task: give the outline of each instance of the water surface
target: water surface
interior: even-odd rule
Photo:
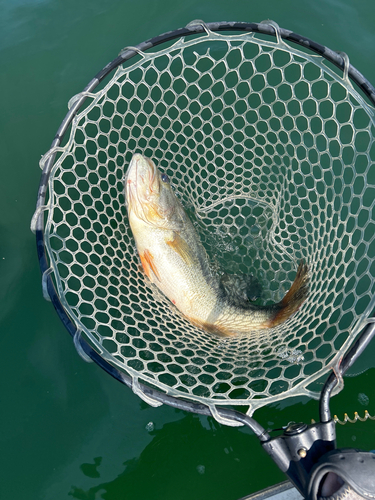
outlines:
[[[197,18],[207,21],[237,20],[258,22],[270,18],[287,28],[349,55],[352,62],[374,84],[375,33],[374,29],[375,5],[369,0],[322,0],[293,2],[228,2],[224,0],[189,0],[180,5],[168,0],[136,2],[126,1],[25,1],[3,0],[0,21],[0,42],[2,102],[0,120],[1,137],[0,200],[0,327],[2,354],[2,400],[1,423],[2,467],[1,498],[20,500],[26,498],[49,500],[78,499],[199,499],[233,500],[283,480],[284,476],[262,451],[256,438],[247,429],[223,427],[210,418],[185,413],[169,407],[152,408],[95,366],[83,362],[76,353],[70,338],[50,304],[43,300],[34,237],[28,228],[34,210],[40,175],[38,164],[41,155],[46,152],[67,109],[67,101],[83,88],[90,79],[125,46],[135,44],[160,33],[180,27]],[[355,377],[347,378],[345,390],[332,401],[332,410],[339,415],[366,410],[375,413],[374,367]],[[318,417],[317,402],[304,400],[287,401],[257,411],[255,416],[265,426],[279,427],[293,420],[309,421]],[[375,448],[375,424],[368,422],[338,428],[339,445]],[[369,357],[355,369],[360,372],[372,364]]]

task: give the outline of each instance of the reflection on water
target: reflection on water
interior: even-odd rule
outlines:
[[[85,476],[92,478],[99,478],[100,474],[97,469],[101,464],[102,460],[102,457],[97,457],[93,459],[94,463],[92,464],[86,463],[82,464],[80,468]]]
[[[33,38],[36,33],[36,24],[42,19],[39,15],[42,7],[49,3],[48,0],[33,0],[29,1],[17,0],[5,0],[1,5],[0,28],[0,51],[10,46],[17,45]]]
[[[162,429],[150,431],[154,438],[137,459],[133,458],[123,463],[123,472],[108,481],[100,481],[90,488],[85,490],[78,485],[72,486],[69,496],[78,500],[85,500],[125,498],[134,498],[173,499],[177,497],[181,500],[193,498],[196,492],[198,483],[201,493],[201,498],[209,498],[212,488],[219,479],[225,477],[232,480],[221,481],[222,498],[240,498],[256,487],[257,476],[251,467],[258,469],[258,465],[263,459],[268,463],[268,457],[259,450],[259,460],[245,460],[246,450],[256,438],[251,433],[247,435],[237,429],[233,430],[220,425],[213,418],[205,419],[193,414],[188,414],[180,421],[165,424]],[[82,473],[87,477],[95,479],[100,477],[102,463],[104,464],[105,458],[98,457],[93,459],[93,463],[85,463],[80,466]],[[195,484],[180,484],[186,471],[191,471]],[[245,475],[248,479],[248,489],[244,491],[244,483],[235,479]],[[283,479],[283,475],[276,473],[275,481]],[[189,428],[189,436],[180,432],[185,428]],[[188,439],[193,435],[194,441]]]

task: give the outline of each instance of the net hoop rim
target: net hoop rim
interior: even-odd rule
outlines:
[[[69,110],[58,129],[50,148],[40,163],[43,170],[39,186],[36,210],[32,221],[31,228],[36,237],[37,249],[40,269],[43,276],[43,288],[45,297],[51,301],[65,327],[73,338],[79,337],[75,343],[78,351],[83,358],[87,357],[94,361],[112,376],[129,387],[133,385],[134,379],[132,375],[127,375],[99,354],[80,334],[81,330],[75,323],[61,301],[54,284],[46,250],[44,226],[44,212],[48,207],[45,202],[50,174],[55,160],[56,154],[64,150],[59,147],[68,129],[82,105],[88,97],[94,96],[93,91],[106,77],[123,63],[144,52],[164,43],[177,39],[195,35],[229,31],[267,35],[277,39],[294,43],[311,51],[327,60],[343,71],[344,79],[350,78],[364,93],[375,108],[375,89],[363,75],[351,65],[346,54],[334,51],[323,45],[317,43],[308,38],[279,27],[276,23],[270,21],[259,23],[235,22],[221,22],[205,23],[201,21],[194,21],[183,28],[168,32],[149,39],[133,47],[127,47],[121,51],[119,55],[98,72],[82,91],[69,101]],[[179,403],[179,396],[167,396],[168,388],[164,388],[166,393],[152,389],[153,394],[159,394],[155,401],[161,398],[162,403],[173,404],[163,400],[163,396]],[[214,405],[230,405],[229,401],[217,399],[207,402],[210,408]],[[300,395],[299,384],[285,394],[286,398]],[[234,405],[244,404],[249,405],[248,415],[252,414],[253,399],[245,402],[233,400]],[[261,399],[256,399],[255,409],[268,404],[272,403],[272,398],[266,398],[263,404]],[[196,405],[204,405],[206,398],[196,397],[195,401],[199,401]],[[315,399],[319,398],[319,394],[310,392],[309,396]],[[192,399],[189,395],[181,392],[181,398]],[[141,385],[143,394],[145,389],[149,387]],[[358,335],[362,328],[358,328]],[[147,379],[142,375],[140,379]],[[194,405],[193,401],[188,404]]]

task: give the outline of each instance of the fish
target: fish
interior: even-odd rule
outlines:
[[[309,282],[309,273],[307,264],[301,259],[292,286],[280,302],[268,305],[256,305],[248,301],[236,301],[231,296],[227,286],[223,287],[218,273],[213,271],[208,255],[194,226],[172,188],[169,177],[158,169],[151,159],[136,152],[132,158],[125,176],[125,199],[130,229],[133,235],[143,271],[148,278],[193,325],[205,331],[224,337],[248,335],[258,331],[275,327],[288,320],[300,307],[308,296]]]

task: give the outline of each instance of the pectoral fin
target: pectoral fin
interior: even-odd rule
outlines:
[[[166,242],[183,260],[187,265],[193,264],[196,260],[195,256],[190,247],[184,239],[176,232],[173,233],[174,236],[172,240],[167,240]]]
[[[142,254],[140,254],[141,263],[145,273],[152,282],[152,279],[151,270],[153,273],[160,282],[161,278],[157,268],[155,264],[153,256],[147,248]]]

